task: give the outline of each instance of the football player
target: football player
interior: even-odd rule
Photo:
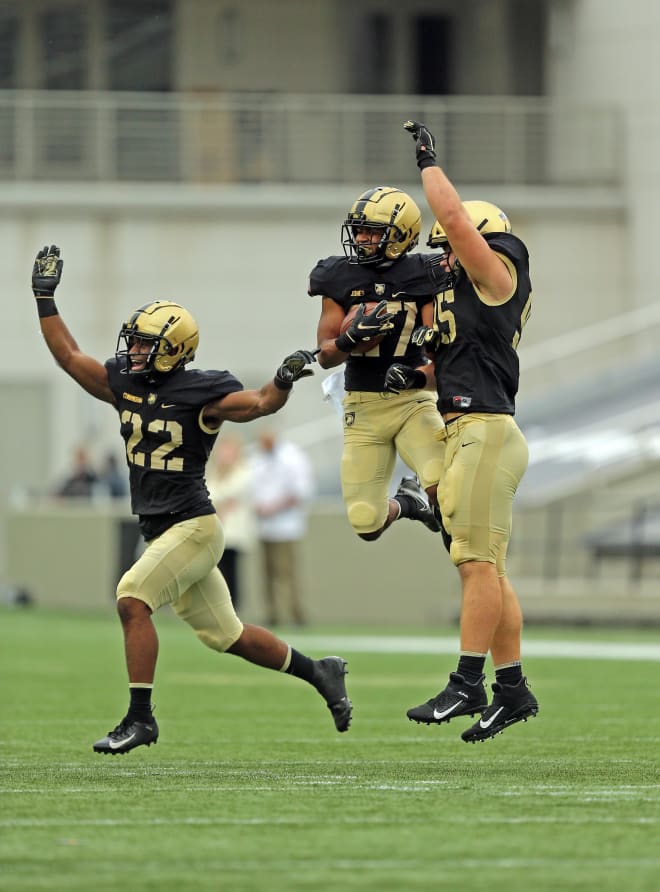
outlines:
[[[38,251],[31,279],[43,335],[53,358],[86,392],[116,408],[126,449],[132,507],[147,545],[145,551],[117,583],[117,608],[123,630],[130,692],[129,710],[120,723],[92,746],[97,753],[119,754],[157,741],[159,730],[152,712],[151,698],[159,643],[151,614],[166,603],[191,626],[203,644],[217,651],[234,654],[263,667],[289,673],[312,684],[324,698],[339,732],[348,730],[352,707],[345,688],[346,661],[336,656],[315,660],[298,652],[264,628],[242,623],[234,611],[228,587],[217,566],[224,547],[224,536],[205,484],[205,465],[223,421],[246,422],[278,411],[286,402],[296,380],[311,375],[315,354],[301,349],[284,358],[273,378],[257,390],[248,390],[228,371],[188,370],[200,340],[196,323],[188,311],[173,302],[155,301],[132,312],[120,330],[115,356],[103,364],[83,353],[59,314],[53,297],[64,265],[57,246]]]
[[[459,570],[462,586],[459,661],[445,688],[427,702],[408,711],[410,720],[438,724],[464,714],[481,718],[461,735],[465,742],[474,742],[492,737],[512,724],[538,714],[538,703],[521,671],[522,614],[517,596],[506,574],[506,554],[511,530],[513,497],[528,464],[528,444],[513,418],[520,371],[516,349],[532,303],[528,253],[522,241],[512,234],[509,220],[497,206],[482,201],[462,202],[454,186],[437,163],[433,137],[424,125],[409,120],[404,126],[413,136],[425,196],[436,219],[428,245],[442,250],[440,266],[436,267],[438,290],[433,323],[417,330],[411,340],[433,352],[438,402],[446,427],[446,456],[440,491],[440,510],[451,540],[450,557]],[[426,381],[426,373],[401,366],[389,370],[397,392],[407,387],[410,394]],[[483,682],[485,662],[489,651],[496,671],[490,705]]]
[[[413,331],[420,326],[432,326],[434,290],[423,256],[411,253],[418,242],[421,226],[421,212],[410,196],[398,188],[381,186],[366,190],[354,203],[342,225],[343,256],[332,256],[318,262],[310,274],[308,293],[323,299],[317,331],[319,365],[328,369],[345,363],[343,413],[342,491],[349,522],[358,536],[366,541],[375,540],[395,521],[402,517],[417,520],[436,533],[442,529],[436,510],[436,490],[444,459],[443,422],[435,406],[433,374],[428,377],[429,389],[387,394],[384,377],[391,363],[400,362],[413,369],[426,361],[423,347],[412,342]],[[393,499],[388,494],[397,455],[414,471],[416,477],[404,477]],[[357,306],[354,318],[342,333],[342,323]]]

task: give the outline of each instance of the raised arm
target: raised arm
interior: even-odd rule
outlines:
[[[438,166],[433,136],[423,124],[413,121],[406,121],[404,127],[415,139],[417,164],[420,170],[423,188],[427,202],[435,217],[445,230],[451,250],[473,283],[480,292],[494,301],[503,301],[510,297],[512,289],[511,273],[506,265],[490,247],[470,218],[457,191],[443,170]]]
[[[316,361],[316,351],[298,350],[286,357],[278,368],[273,378],[257,390],[248,390],[235,392],[205,405],[202,416],[205,425],[212,429],[219,427],[224,420],[242,423],[275,413],[284,406],[288,399],[294,382],[301,378],[313,375],[313,370],[306,367]]]
[[[37,308],[42,334],[50,351],[59,366],[89,393],[100,400],[115,405],[115,399],[109,387],[106,369],[101,363],[81,351],[76,341],[59,315],[54,299],[55,290],[60,282],[63,265],[59,247],[45,247],[38,253],[34,263],[32,275],[32,290],[37,302]]]

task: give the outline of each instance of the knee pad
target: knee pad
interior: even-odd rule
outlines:
[[[238,623],[233,629],[224,629],[216,628],[215,630],[201,629],[196,629],[195,632],[198,638],[204,645],[217,652],[224,653],[239,638],[243,630],[242,622],[238,621]]]
[[[449,549],[449,555],[453,564],[457,567],[462,563],[469,559],[469,557],[465,549],[461,547],[461,542],[452,538]]]
[[[384,519],[379,523],[378,512],[374,506],[366,502],[354,502],[349,505],[347,509],[347,514],[349,522],[356,533],[369,533],[378,531],[384,523]]]
[[[444,461],[440,458],[427,461],[420,470],[420,479],[424,488],[430,486],[439,482],[443,476],[444,466]]]

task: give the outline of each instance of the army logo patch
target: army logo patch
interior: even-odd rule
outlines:
[[[375,283],[374,288],[376,295],[381,296],[385,295],[386,288],[385,284]]]
[[[157,401],[157,394],[153,393],[149,393],[147,400],[149,406],[154,406]]]
[[[355,419],[355,412],[348,412],[344,414],[344,423],[347,428],[353,426]]]

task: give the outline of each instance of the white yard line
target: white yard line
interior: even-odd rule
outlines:
[[[328,652],[383,653],[403,654],[408,653],[433,655],[440,654],[456,654],[458,650],[458,637],[439,637],[380,635],[316,635],[293,632],[287,636],[291,644],[303,651],[323,650]],[[545,640],[523,640],[523,656],[619,660],[660,661],[660,644]]]

